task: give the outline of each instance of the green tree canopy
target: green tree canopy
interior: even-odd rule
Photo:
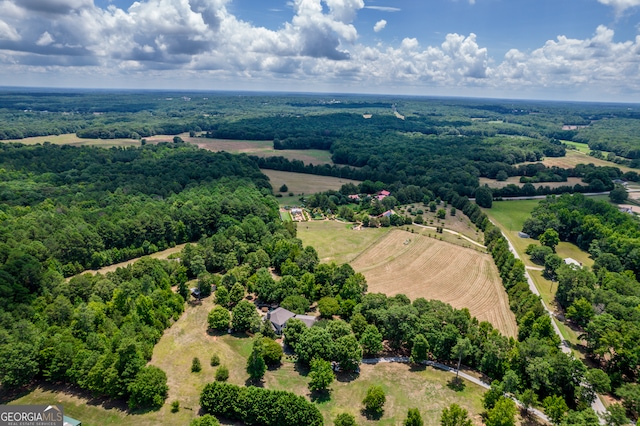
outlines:
[[[239,332],[256,331],[260,328],[260,317],[254,304],[246,300],[242,300],[232,309],[232,326],[234,330]]]
[[[229,311],[225,308],[221,306],[216,306],[209,312],[208,317],[208,322],[209,328],[219,331],[227,331],[231,320],[231,315]]]
[[[311,360],[309,376],[310,377],[309,388],[312,391],[326,391],[334,380],[335,377],[330,362],[322,359],[315,359]]]
[[[129,384],[128,390],[130,394],[128,404],[130,408],[147,408],[158,409],[163,405],[168,393],[167,377],[165,372],[159,368],[154,366],[144,366],[138,373],[134,381]]]
[[[386,396],[384,391],[381,386],[377,385],[373,385],[368,388],[366,395],[363,401],[364,406],[366,411],[372,414],[377,416],[381,415],[384,409],[384,405],[386,401]]]
[[[408,411],[407,416],[403,423],[403,426],[423,426],[424,424],[420,412],[417,408],[409,408]]]
[[[472,422],[468,415],[468,411],[462,408],[458,405],[454,403],[449,406],[444,408],[442,412],[440,423],[441,426],[472,426]]]

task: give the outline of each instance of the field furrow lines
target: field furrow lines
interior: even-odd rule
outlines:
[[[369,292],[380,292],[390,295],[402,293],[413,299],[420,297],[439,300],[448,303],[457,308],[468,308],[473,316],[477,317],[480,321],[489,321],[505,335],[517,336],[517,327],[514,315],[510,310],[508,300],[497,271],[489,255],[431,238],[399,230],[393,230],[387,234],[357,257],[352,264],[355,270],[364,274],[367,279]]]

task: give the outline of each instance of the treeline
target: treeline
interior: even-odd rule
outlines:
[[[200,404],[204,412],[230,420],[241,421],[244,425],[279,426],[297,426],[301,425],[320,426],[324,424],[323,418],[316,406],[301,396],[296,395],[290,392],[265,389],[254,387],[241,387],[226,383],[214,382],[206,385],[201,394]]]

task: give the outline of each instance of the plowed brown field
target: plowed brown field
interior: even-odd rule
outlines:
[[[381,292],[390,296],[402,293],[413,299],[420,297],[439,300],[450,304],[457,309],[467,307],[471,314],[480,320],[489,322],[507,336],[517,336],[517,327],[515,317],[509,308],[509,302],[498,273],[490,255],[427,237],[400,230],[393,230],[351,262],[352,267],[366,276],[369,293]]]

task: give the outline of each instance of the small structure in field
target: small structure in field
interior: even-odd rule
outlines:
[[[572,258],[565,258],[564,260],[565,264],[570,265],[574,265],[580,267],[582,267],[582,263]]]
[[[386,211],[377,217],[390,217],[395,214],[395,211],[393,210],[388,210]]]
[[[304,213],[303,215],[303,210],[300,208],[291,208],[290,213],[293,221],[295,221],[300,222],[305,220]]]
[[[530,238],[530,235],[526,233],[520,231],[519,233],[518,231],[518,236],[521,238]]]
[[[274,330],[277,334],[281,334],[285,327],[288,320],[292,318],[298,319],[305,323],[306,327],[311,327],[315,323],[317,319],[315,316],[304,315],[296,314],[281,307],[277,308],[267,314],[266,319],[270,321]]]

